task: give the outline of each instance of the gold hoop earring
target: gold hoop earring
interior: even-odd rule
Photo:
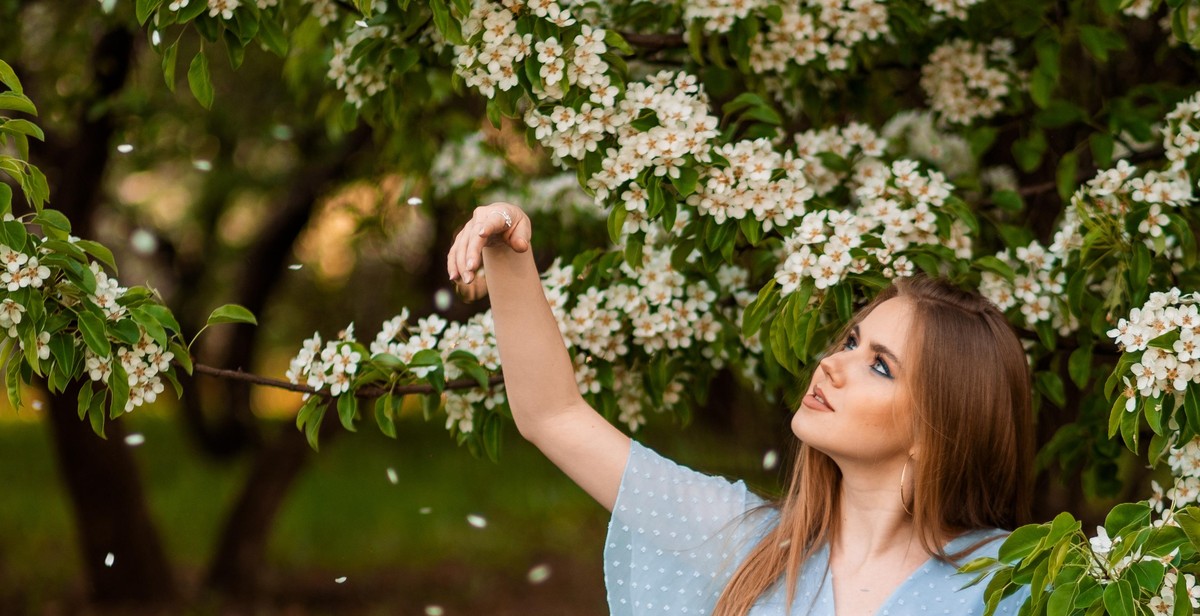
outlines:
[[[906,503],[906,499],[904,497],[904,484],[906,472],[909,462],[913,457],[911,453],[906,460],[902,469],[900,480],[900,496],[902,508],[908,516],[912,517],[912,511],[910,511]]]

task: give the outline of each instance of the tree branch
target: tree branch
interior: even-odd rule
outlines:
[[[325,397],[329,397],[329,393],[306,386],[242,371],[223,369],[196,363],[193,372],[220,378],[232,379],[259,385]],[[356,396],[360,398],[376,398],[386,394],[416,394],[439,393],[430,385],[421,385],[405,385],[389,388],[373,385],[364,387],[357,391]],[[479,382],[469,377],[446,382],[443,391],[450,390],[479,388]],[[503,383],[503,376],[498,374],[490,377],[488,382],[489,386]]]
[[[631,32],[619,32],[620,36],[626,40],[630,45],[652,51],[673,48],[680,48],[685,46],[685,41],[683,35],[676,33],[654,34],[647,34]]]

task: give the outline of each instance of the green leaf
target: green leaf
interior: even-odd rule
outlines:
[[[174,92],[176,83],[176,72],[178,49],[178,41],[175,41],[164,50],[162,60],[162,68],[164,79],[169,91]]]
[[[193,374],[193,362],[187,349],[177,342],[171,342],[169,348],[174,356],[174,361],[180,365],[188,375]]]
[[[1003,563],[1013,564],[1029,555],[1039,543],[1049,532],[1049,527],[1045,525],[1025,525],[1013,531],[999,548],[998,559]]]
[[[744,310],[742,321],[742,334],[747,337],[751,336],[760,329],[762,323],[766,317],[774,308],[779,297],[776,280],[772,278],[760,290],[755,300]]]
[[[337,406],[338,414],[342,424],[348,431],[355,432],[354,421],[356,417],[358,409],[358,401],[356,396],[353,391],[348,391],[339,396],[337,400]]]
[[[1149,506],[1146,501],[1134,503],[1122,503],[1115,506],[1106,517],[1104,524],[1105,529],[1110,537],[1116,537],[1132,527],[1139,526],[1147,523],[1150,516]]]
[[[1036,130],[1028,136],[1015,142],[1012,147],[1012,153],[1021,170],[1027,172],[1032,172],[1040,166],[1043,155],[1047,147],[1047,143],[1044,135],[1040,130]]]
[[[483,420],[482,435],[482,440],[486,455],[494,462],[498,462],[501,447],[503,431],[503,425],[495,415],[489,415]]]
[[[12,190],[6,183],[0,182],[0,216],[6,215],[12,213]],[[0,234],[0,241],[4,241],[4,236]]]
[[[321,424],[326,411],[326,405],[321,404],[315,407],[308,420],[305,427],[306,440],[314,451],[319,451],[319,445],[318,441]]]
[[[193,59],[188,70],[188,80],[189,86],[196,100],[206,109],[210,109],[214,98],[214,93],[207,59],[203,51],[199,51]]]
[[[979,269],[995,273],[1003,277],[1007,280],[1012,281],[1015,277],[1015,273],[1010,266],[995,256],[987,255],[975,260],[974,265]]]
[[[257,325],[257,321],[253,313],[244,307],[237,304],[225,304],[212,312],[208,318],[207,323],[209,325],[224,323],[246,323]]]
[[[992,201],[1000,208],[1008,212],[1017,213],[1022,211],[1026,207],[1020,194],[1012,190],[1001,190],[992,194]]]
[[[1064,202],[1068,202],[1076,188],[1076,177],[1078,170],[1078,156],[1076,152],[1072,151],[1067,153],[1061,157],[1056,172],[1056,185],[1059,196]]]
[[[135,7],[135,13],[139,24],[144,26],[152,13],[158,8],[163,0],[136,0]]]
[[[449,9],[444,0],[430,0],[429,4],[432,11],[435,25],[447,41],[452,44],[461,46],[465,44],[458,21],[451,16]]]
[[[0,82],[6,85],[10,89],[18,94],[23,93],[23,89],[17,76],[9,64],[0,59]]]
[[[82,421],[86,418],[95,391],[90,382],[86,382],[81,386],[77,400],[77,411],[79,420]]]
[[[112,252],[108,248],[97,242],[89,240],[78,240],[73,244],[102,263],[115,273],[117,270]]]
[[[0,94],[0,110],[8,110],[15,111],[37,116],[37,111],[35,106],[29,98],[22,94],[14,92],[4,92]]]
[[[43,131],[35,124],[27,120],[21,119],[12,119],[5,121],[0,117],[0,132],[5,132],[17,135],[24,135],[35,138],[41,141],[45,141]]]
[[[1089,25],[1082,25],[1080,29],[1080,39],[1085,49],[1094,57],[1102,63],[1107,61],[1109,57],[1109,51],[1124,49],[1126,44],[1124,39],[1116,32],[1110,29]]]
[[[287,37],[281,27],[282,19],[268,15],[264,15],[264,18],[260,21],[259,38],[269,51],[278,56],[283,57],[287,55],[289,44]]]
[[[8,363],[6,367],[6,386],[9,403],[11,407],[15,411],[19,410],[22,404],[21,391],[21,370],[22,358],[16,353],[11,353],[8,358]]]
[[[610,239],[614,244],[620,242],[624,222],[627,216],[628,212],[622,203],[613,206],[608,217],[607,227]]]
[[[90,312],[82,311],[78,313],[79,328],[85,343],[92,352],[101,357],[109,357],[111,353],[111,345],[106,334],[106,328],[103,320]]]
[[[1103,600],[1107,613],[1111,616],[1134,616],[1135,610],[1134,597],[1132,587],[1129,581],[1125,579],[1120,579],[1108,586],[1104,591]]]
[[[375,418],[381,432],[388,437],[395,439],[397,436],[395,425],[391,409],[392,394],[389,393],[376,399],[375,404]]]
[[[145,307],[138,307],[130,310],[131,315],[136,322],[145,330],[146,334],[160,346],[165,348],[168,343],[168,335],[165,329],[156,316],[145,310]]]
[[[298,411],[296,417],[296,428],[302,430],[309,421],[318,405],[325,399],[320,396],[312,395],[306,399],[304,403]]]
[[[104,428],[105,424],[105,415],[103,411],[103,407],[108,396],[106,395],[97,395],[93,397],[88,410],[88,416],[92,428],[95,434],[101,438],[106,439]]]
[[[684,166],[679,169],[680,173],[680,177],[672,180],[672,183],[678,191],[681,197],[686,197],[695,192],[699,178],[699,174],[697,170],[689,166]]]
[[[125,407],[129,401],[130,387],[127,374],[119,358],[114,357],[111,366],[112,370],[107,383],[110,392],[109,409],[109,419],[116,419],[126,412]]]
[[[57,210],[48,209],[44,209],[33,217],[33,222],[42,226],[44,233],[48,228],[61,232],[64,236],[70,233],[71,229],[71,225],[67,217]]]
[[[1108,168],[1112,163],[1112,158],[1114,147],[1114,140],[1112,136],[1106,133],[1097,132],[1092,134],[1089,138],[1089,144],[1095,165],[1099,168]]]
[[[1068,361],[1068,372],[1072,381],[1078,388],[1083,389],[1085,388],[1089,379],[1091,370],[1093,350],[1093,346],[1090,343],[1081,345],[1070,354]]]
[[[1174,518],[1183,530],[1194,549],[1200,551],[1200,508],[1194,507],[1187,507],[1182,511],[1177,513]]]

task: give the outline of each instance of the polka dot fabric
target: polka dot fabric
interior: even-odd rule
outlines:
[[[604,553],[604,568],[610,613],[614,616],[682,615],[708,616],[736,567],[757,542],[778,520],[777,513],[739,482],[734,483],[686,469],[633,442],[610,523]],[[895,590],[876,616],[940,615],[971,616],[983,614],[983,584],[959,590],[970,578],[956,574],[954,566],[931,559]],[[828,546],[818,551],[801,570],[794,604],[788,611],[782,583],[766,594],[751,611],[749,616],[835,616],[831,576],[828,571]],[[946,546],[951,552],[1003,531],[982,529],[959,537]],[[1002,602],[996,614],[1015,614],[1029,593],[1023,591]],[[967,557],[994,556],[1001,541],[993,541]]]

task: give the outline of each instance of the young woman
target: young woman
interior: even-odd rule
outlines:
[[[613,514],[605,549],[605,573],[610,611],[620,615],[667,614],[741,616],[797,614],[836,615],[983,614],[983,584],[962,588],[971,578],[956,574],[956,567],[978,556],[994,556],[1005,531],[1028,521],[1031,438],[1029,376],[1023,348],[999,311],[983,298],[927,278],[903,279],[854,316],[839,344],[824,356],[790,425],[800,443],[789,490],[780,503],[766,503],[743,486],[681,468],[635,442],[603,419],[579,394],[569,357],[548,304],[530,250],[532,230],[528,217],[515,205],[499,203],[477,208],[448,253],[450,279],[471,285],[480,266],[485,268],[507,393],[519,431]],[[1003,600],[996,613],[1016,613],[1024,594]]]

